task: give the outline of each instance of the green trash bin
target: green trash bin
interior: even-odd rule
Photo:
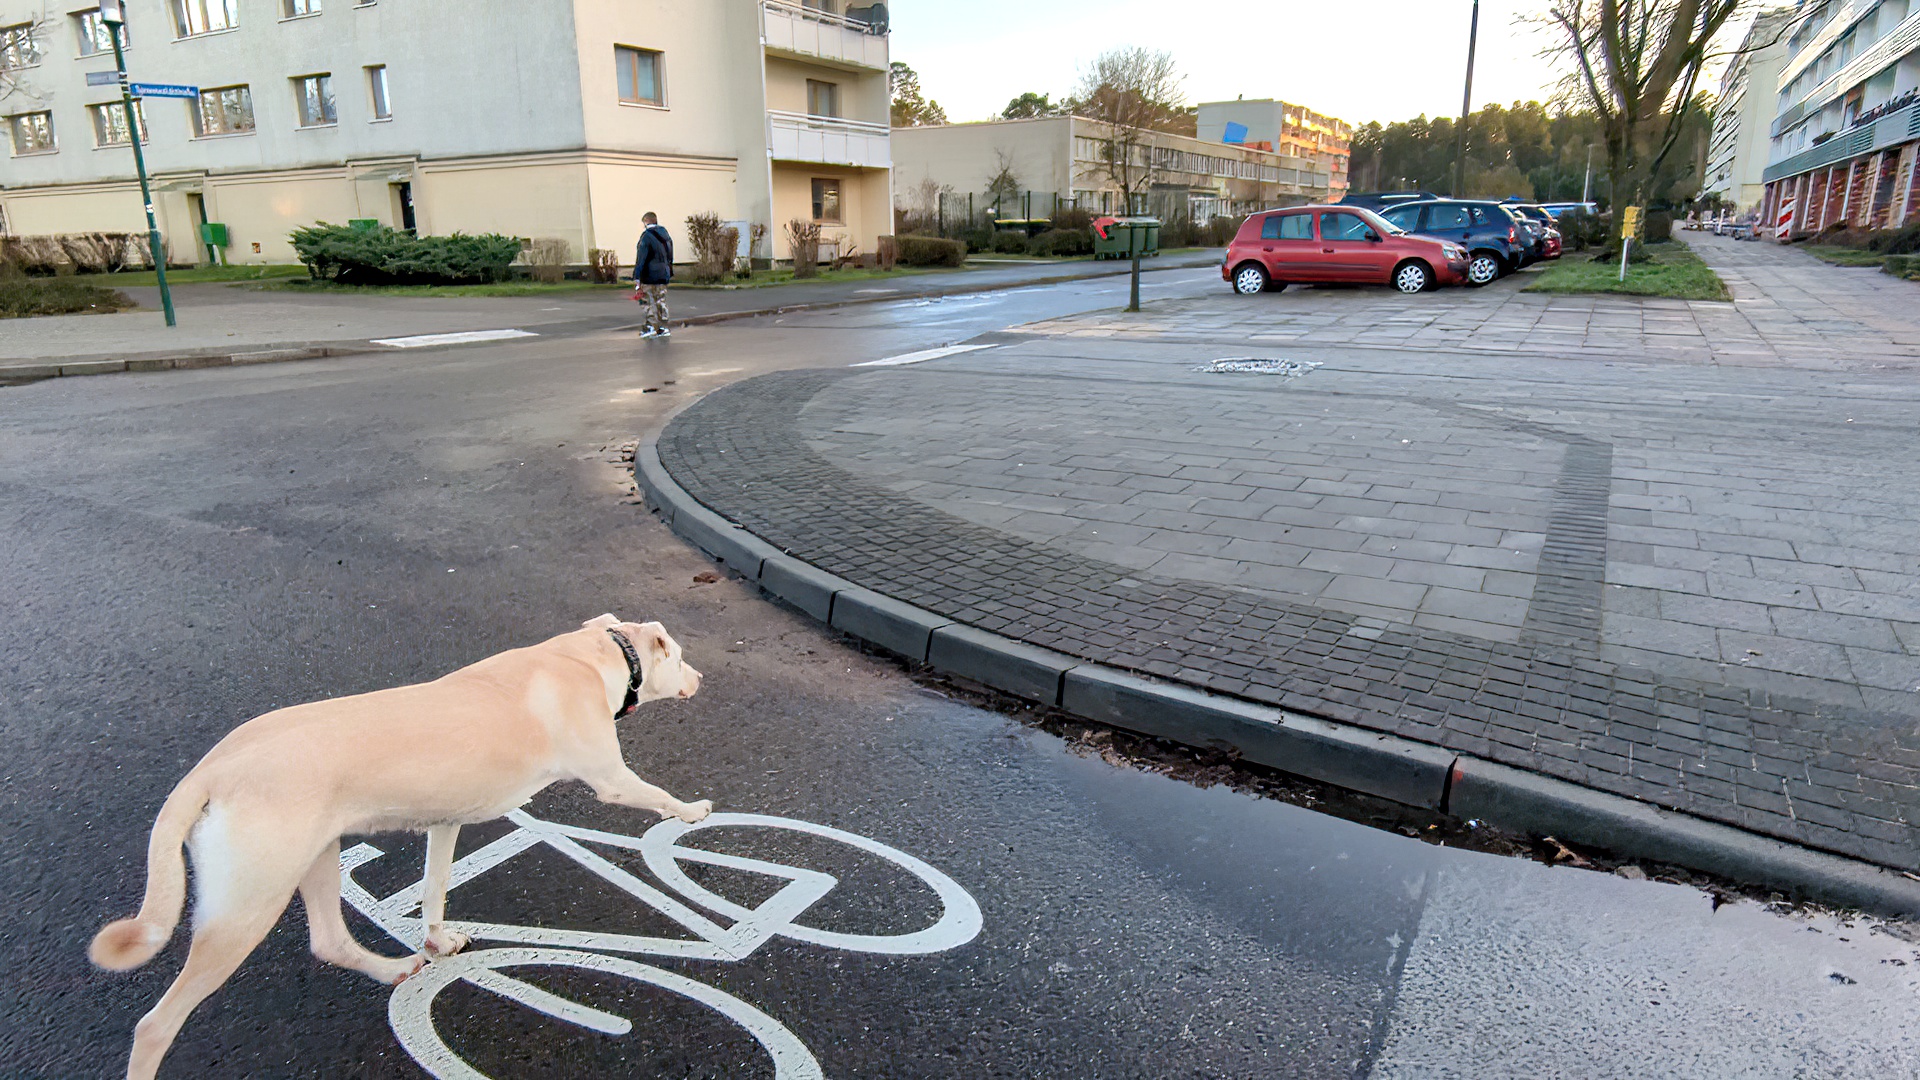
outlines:
[[[1103,239],[1095,232],[1095,258],[1129,258],[1137,252],[1142,258],[1158,255],[1160,220],[1148,217],[1127,217],[1117,219],[1108,229],[1108,236]]]

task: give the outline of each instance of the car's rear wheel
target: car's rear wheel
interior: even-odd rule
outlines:
[[[1476,252],[1470,258],[1466,272],[1466,277],[1469,284],[1477,287],[1489,284],[1500,276],[1503,268],[1498,257],[1488,252]]]
[[[1252,262],[1243,264],[1234,271],[1232,283],[1234,291],[1241,295],[1254,295],[1266,290],[1269,284],[1269,276],[1266,270],[1258,264]]]
[[[1422,262],[1410,260],[1397,267],[1393,276],[1393,284],[1402,293],[1419,293],[1430,287],[1432,280],[1432,275],[1429,267]]]

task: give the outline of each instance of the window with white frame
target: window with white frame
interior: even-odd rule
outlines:
[[[80,56],[90,56],[112,52],[113,44],[109,24],[103,20],[98,10],[88,10],[73,15]],[[119,28],[120,43],[124,49],[129,42],[126,26],[122,24]]]
[[[96,147],[123,146],[129,144],[124,104],[120,102],[93,104],[88,107],[94,130]],[[143,101],[135,100],[134,107],[142,143],[150,142],[150,135],[144,117]]]
[[[368,83],[373,120],[384,120],[392,118],[388,88],[387,69],[385,64],[365,67]]]
[[[625,103],[661,106],[665,104],[664,88],[663,55],[657,51],[624,46],[615,46],[619,101]]]
[[[322,11],[321,0],[282,0],[284,17],[291,18],[318,14]]]
[[[187,37],[234,29],[238,27],[238,0],[170,0],[178,37]]]
[[[329,72],[293,78],[300,127],[330,126],[337,123],[337,111]]]
[[[41,47],[32,22],[0,27],[0,70],[9,70],[37,65],[41,57]]]
[[[817,222],[838,224],[842,222],[841,197],[841,184],[838,178],[828,179],[816,178],[811,181],[812,191],[812,219]]]
[[[808,115],[823,117],[837,117],[841,116],[840,107],[839,85],[835,83],[809,79],[806,84],[807,88]]]
[[[255,130],[255,121],[249,87],[245,85],[204,89],[200,93],[194,114],[196,137],[248,134]]]
[[[14,156],[52,152],[56,150],[51,111],[42,111],[15,115],[8,118]]]

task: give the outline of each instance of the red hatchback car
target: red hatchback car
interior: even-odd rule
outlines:
[[[1391,284],[1404,293],[1416,293],[1438,285],[1458,284],[1464,280],[1468,252],[1456,243],[1409,234],[1366,208],[1306,205],[1250,215],[1229,246],[1220,271],[1236,293],[1248,295],[1294,283],[1356,283]]]

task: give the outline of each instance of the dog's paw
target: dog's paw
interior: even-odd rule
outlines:
[[[453,955],[465,949],[470,942],[470,937],[465,934],[442,928],[429,932],[425,940],[424,952],[428,957],[435,958]]]
[[[682,804],[680,809],[673,815],[680,820],[689,824],[703,821],[712,811],[712,800],[701,800],[697,802]]]
[[[394,960],[391,976],[379,980],[390,985],[399,985],[423,969],[429,961],[429,957],[423,953]]]

